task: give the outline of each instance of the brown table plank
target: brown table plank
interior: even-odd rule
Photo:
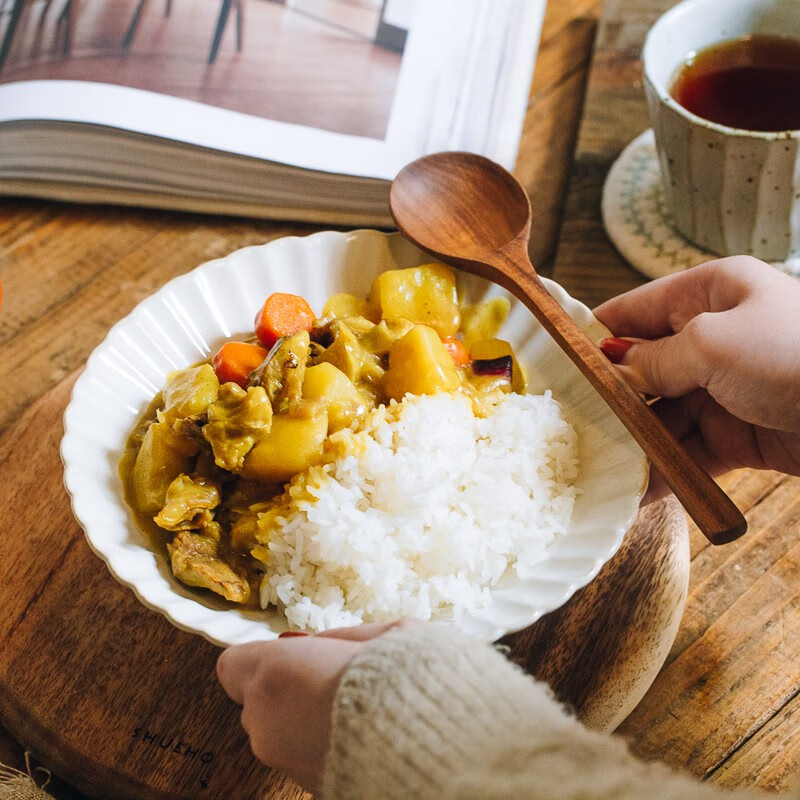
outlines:
[[[589,78],[583,119],[580,130],[554,268],[552,276],[571,293],[593,307],[612,296],[641,284],[645,279],[633,270],[610,245],[605,235],[600,215],[600,201],[603,183],[609,168],[624,147],[649,125],[643,93],[639,55],[646,30],[662,12],[674,4],[673,0],[605,0],[603,22],[598,30],[593,63]]]
[[[259,765],[249,752],[237,707],[226,698],[213,673],[219,649],[198,637],[177,631],[165,618],[146,609],[127,588],[117,583],[93,554],[72,514],[62,481],[58,450],[62,417],[74,380],[66,379],[32,405],[5,435],[17,443],[0,466],[0,483],[8,497],[25,497],[26,504],[0,503],[0,530],[6,531],[15,559],[0,563],[0,709],[10,728],[52,769],[94,797],[160,800],[242,797],[300,800],[302,793],[278,774]],[[635,706],[659,669],[674,638],[688,587],[689,551],[685,516],[674,497],[643,509],[620,549],[590,585],[577,592],[566,604],[517,635],[506,638],[512,660],[544,680],[589,726],[609,731]]]
[[[725,477],[723,484],[749,518],[750,532],[740,541],[722,548],[711,547],[695,528],[691,537],[692,568],[689,597],[681,627],[668,660],[648,694],[621,728],[635,752],[647,758],[662,760],[724,786],[756,785],[769,789],[784,788],[796,779],[795,763],[800,746],[799,703],[800,685],[800,585],[800,479],[746,470]],[[586,101],[552,276],[590,307],[646,280],[625,263],[605,236],[600,215],[601,189],[609,168],[626,144],[649,126],[641,79],[640,50],[648,28],[675,0],[606,0],[586,95]]]

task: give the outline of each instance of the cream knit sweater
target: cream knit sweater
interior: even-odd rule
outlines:
[[[621,739],[591,732],[569,715],[551,696],[546,686],[523,674],[494,649],[445,627],[425,626],[394,631],[369,643],[345,671],[335,701],[331,746],[327,758],[324,795],[327,800],[565,800],[699,800],[712,799],[750,800],[764,795],[749,790],[727,793],[656,764],[645,764],[630,755]]]

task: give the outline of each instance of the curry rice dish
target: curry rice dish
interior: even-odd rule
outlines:
[[[490,591],[509,571],[523,578],[570,522],[578,468],[576,437],[551,395],[525,395],[526,378],[509,343],[496,338],[510,307],[502,296],[471,307],[460,304],[453,272],[440,264],[384,272],[376,278],[366,299],[347,294],[332,295],[318,319],[302,297],[272,294],[257,315],[254,338],[226,343],[209,362],[173,373],[131,435],[120,468],[128,502],[157,552],[166,552],[174,576],[186,585],[213,592],[231,603],[280,607],[292,627],[314,630],[407,616],[445,620],[490,603]]]

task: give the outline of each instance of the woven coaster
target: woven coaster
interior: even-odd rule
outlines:
[[[612,167],[605,182],[602,200],[602,216],[608,236],[625,259],[636,269],[647,277],[657,278],[678,272],[719,257],[691,243],[674,229],[662,186],[653,130],[648,130],[629,144]],[[785,262],[773,264],[781,271],[800,278],[800,258],[793,258]]]

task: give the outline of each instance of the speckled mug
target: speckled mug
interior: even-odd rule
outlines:
[[[715,44],[753,34],[800,37],[800,0],[685,0],[663,15],[649,32],[643,52],[645,87],[657,144],[666,195],[678,230],[691,241],[719,255],[750,254],[768,261],[782,261],[800,255],[800,131],[760,132],[732,128],[705,120],[680,106],[669,94],[669,88],[679,68],[690,55]]]

